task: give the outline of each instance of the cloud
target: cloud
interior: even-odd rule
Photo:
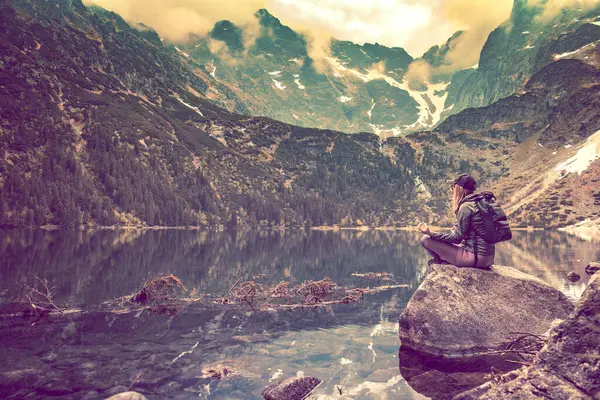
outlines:
[[[318,28],[322,31],[327,31],[331,36],[341,40],[348,40],[361,44],[366,42],[377,43],[391,47],[404,47],[409,53],[420,55],[431,45],[447,39],[453,32],[451,27],[447,24],[432,24],[436,19],[435,12],[443,0],[373,0],[369,1],[357,0],[273,0],[272,11],[284,22],[292,27],[298,24]]]
[[[431,78],[433,67],[427,62],[425,60],[419,59],[410,64],[407,72],[405,75],[405,79],[411,84],[417,84],[418,87],[429,82]]]
[[[126,21],[144,23],[158,32],[161,37],[173,41],[185,41],[191,33],[200,34],[205,34],[211,30],[217,21],[227,19],[238,25],[248,25],[257,24],[254,14],[257,10],[268,6],[268,0],[229,0],[225,1],[207,0],[83,0],[87,4],[94,4],[115,12],[122,16]]]
[[[446,57],[446,64],[437,69],[436,73],[446,73],[468,68],[478,63],[481,50],[490,33],[500,25],[509,19],[513,4],[512,0],[450,0],[444,2],[442,12],[445,18],[453,22],[454,26],[465,32],[458,39],[451,43],[451,48]]]
[[[331,57],[331,41],[333,37],[328,30],[313,26],[307,25],[296,25],[292,28],[304,36],[307,42],[307,51],[308,55],[313,61],[312,65],[315,70],[321,73],[328,71],[328,66],[325,61],[325,57]]]
[[[562,10],[566,8],[570,8],[589,9],[600,4],[600,0],[529,0],[529,4],[543,8],[543,12],[538,16],[537,21],[543,23],[549,22],[550,20],[559,15]]]
[[[508,19],[512,8],[513,0],[372,0],[368,2],[361,0],[275,0],[272,5],[275,14],[285,23],[292,26],[296,23],[319,28],[321,32],[327,32],[329,36],[362,44],[366,42],[377,43],[390,47],[402,47],[417,59],[432,46],[443,44],[458,30],[467,31],[459,39],[454,41],[446,58],[446,63],[434,71],[432,67],[420,62],[412,66],[410,70],[411,79],[421,83],[430,79],[433,72],[443,74],[470,67],[477,63],[482,48],[490,32]]]

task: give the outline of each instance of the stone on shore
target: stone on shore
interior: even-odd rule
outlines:
[[[265,388],[262,394],[265,400],[304,400],[322,381],[313,377],[294,377],[275,382]]]
[[[600,271],[600,262],[591,262],[585,267],[585,271],[588,275],[592,275],[599,271]]]
[[[531,366],[522,368],[514,377],[506,378],[507,382],[496,384],[487,384],[456,396],[454,400],[470,400],[479,399],[483,400],[518,399],[574,399],[589,400],[600,399],[600,275],[595,273],[574,312],[565,320],[553,328],[545,346],[534,358]]]
[[[146,400],[146,397],[139,393],[132,391],[128,391],[130,392],[125,392],[114,395],[107,399],[105,400]]]
[[[492,351],[503,350],[504,344],[514,338],[511,333],[519,332],[543,335],[549,330],[554,319],[565,319],[574,307],[562,292],[536,278],[510,267],[495,266],[488,270],[434,264],[430,267],[426,278],[414,294],[400,317],[399,334],[402,345],[421,352],[439,356],[455,358],[481,356]]]
[[[580,275],[573,271],[572,271],[567,274],[567,280],[572,283],[578,282],[580,279]]]

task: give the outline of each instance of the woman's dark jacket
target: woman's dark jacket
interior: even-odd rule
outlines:
[[[476,201],[483,199],[483,194],[472,194],[467,196],[461,201],[457,215],[457,222],[452,231],[446,233],[442,232],[431,232],[430,237],[435,240],[445,242],[456,244],[463,244],[464,249],[472,253],[476,252],[478,256],[490,256],[495,255],[495,245],[487,243],[483,238],[482,233],[484,229],[481,213],[476,205]]]

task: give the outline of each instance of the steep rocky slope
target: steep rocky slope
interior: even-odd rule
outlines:
[[[433,128],[448,116],[469,108],[485,106],[515,93],[536,73],[549,64],[600,40],[600,27],[597,22],[600,8],[579,8],[570,4],[554,17],[545,17],[544,2],[535,3],[527,0],[515,0],[511,18],[490,34],[481,52],[479,65],[455,73],[447,56],[460,42],[463,32],[457,32],[442,45],[433,47],[416,60],[400,48],[389,48],[376,44],[358,44],[335,40],[331,42],[330,54],[316,61],[310,57],[306,38],[284,25],[266,10],[260,10],[256,15],[260,28],[258,33],[247,27],[239,27],[228,21],[219,21],[207,37],[194,37],[190,44],[178,44],[182,56],[205,66],[216,84],[222,84],[237,94],[252,115],[263,115],[304,127],[322,127],[352,133],[363,131],[373,132],[385,138]],[[409,80],[406,76],[412,62],[427,63],[431,68],[432,76]]]
[[[335,129],[350,133],[361,132],[373,132],[386,136],[430,127],[439,121],[445,99],[444,89],[450,79],[420,91],[410,88],[404,77],[413,59],[405,50],[373,44],[360,45],[345,41],[332,40],[330,54],[315,62],[309,55],[307,39],[283,24],[265,9],[256,12],[260,32],[252,32],[246,27],[239,27],[228,21],[219,21],[207,37],[194,36],[188,44],[176,44],[184,57],[206,66],[215,83],[221,83],[237,94],[252,115],[263,115],[300,126]]]
[[[448,118],[435,131],[412,134],[403,139],[388,140],[384,147],[403,163],[411,163],[411,159],[406,160],[406,149],[415,149],[420,155],[420,162],[412,165],[434,198],[443,198],[447,190],[439,175],[471,170],[481,180],[481,188],[496,192],[515,223],[522,226],[553,227],[569,225],[586,220],[594,220],[600,217],[600,192],[597,185],[600,169],[600,103],[600,50],[597,44],[573,55],[576,59],[565,59],[553,62],[534,75],[518,93],[498,101],[489,106],[476,109],[468,109]]]
[[[451,113],[457,113],[467,108],[486,106],[516,92],[535,74],[547,65],[582,49],[586,46],[594,46],[600,39],[600,23],[599,25],[600,6],[583,8],[575,6],[565,7],[554,17],[544,15],[544,2],[534,2],[527,0],[515,0],[510,19],[493,31],[489,36],[481,52],[480,60],[477,68],[455,75],[448,89],[450,94],[446,100],[446,107],[452,106]]]

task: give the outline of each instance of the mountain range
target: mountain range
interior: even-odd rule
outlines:
[[[73,0],[14,0],[0,5],[0,226],[81,225],[309,226],[314,225],[407,225],[421,220],[448,222],[446,179],[465,170],[474,173],[483,187],[497,193],[517,226],[560,227],[600,219],[600,191],[597,184],[600,171],[599,65],[600,9],[566,10],[548,22],[537,19],[541,11],[522,0],[516,0],[511,19],[491,33],[484,47],[478,67],[431,79],[435,82],[420,86],[403,79],[413,59],[403,49],[333,40],[325,74],[308,55],[305,39],[263,9],[256,13],[262,30],[249,46],[242,28],[221,20],[207,37],[196,36],[184,45],[166,43],[150,28],[127,23],[117,14]],[[442,46],[431,49],[421,59],[440,66],[460,31]]]

